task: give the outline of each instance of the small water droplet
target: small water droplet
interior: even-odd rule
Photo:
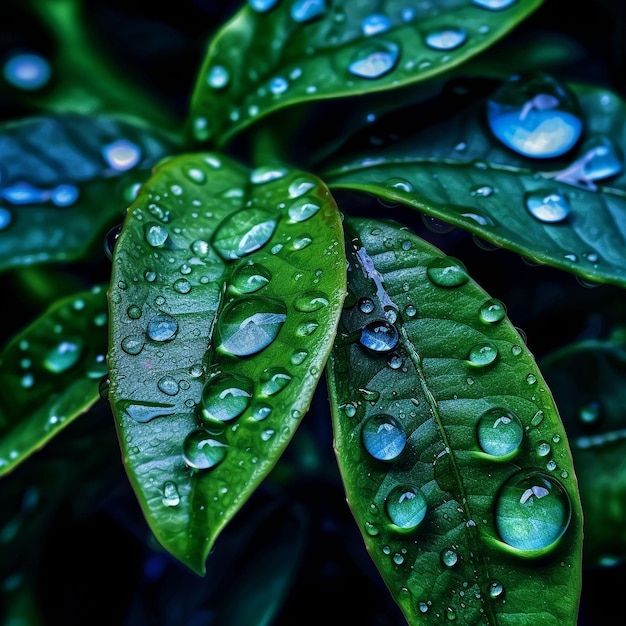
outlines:
[[[533,385],[537,382],[537,378],[534,374],[530,373],[526,376],[526,381],[529,385]]]
[[[168,314],[162,313],[156,315],[149,321],[147,329],[147,335],[152,341],[163,342],[171,341],[176,335],[178,331],[178,322]]]
[[[304,234],[297,237],[295,237],[292,243],[292,248],[295,250],[301,250],[309,246],[312,242],[312,236]]]
[[[254,10],[258,12],[266,12],[270,10],[278,4],[279,0],[248,0],[250,7]]]
[[[140,161],[141,157],[141,148],[127,139],[121,138],[103,146],[101,152],[104,159],[110,168],[120,172],[129,170],[136,166]]]
[[[148,244],[153,247],[161,247],[165,244],[169,237],[169,232],[163,225],[153,222],[149,222],[144,225],[144,235]]]
[[[299,365],[303,363],[306,359],[309,353],[305,350],[297,350],[292,353],[290,359],[291,363],[295,365]]]
[[[240,416],[250,405],[254,387],[253,381],[246,377],[230,374],[221,374],[207,381],[203,389],[201,399],[201,415],[204,420],[223,422],[231,421]]]
[[[511,348],[511,352],[513,355],[514,356],[518,356],[522,353],[522,349],[521,346],[517,345],[513,345]]]
[[[602,410],[600,403],[597,401],[591,401],[580,407],[579,412],[579,417],[582,423],[587,425],[594,424],[598,422],[601,416]]]
[[[495,11],[503,10],[508,8],[517,2],[517,0],[472,0],[472,3],[482,8],[490,10]]]
[[[544,190],[532,191],[525,196],[525,204],[527,209],[533,217],[542,222],[547,223],[556,223],[564,221],[569,215],[571,210],[569,202],[566,196],[556,191]]]
[[[371,299],[367,297],[362,297],[358,302],[358,307],[361,312],[365,314],[369,314],[373,312],[375,307],[374,303]]]
[[[251,253],[265,245],[271,238],[277,226],[277,217],[266,210],[255,208],[248,208],[232,214],[225,218],[215,231],[212,242],[214,247],[221,257],[226,260],[238,259]]]
[[[73,338],[61,341],[45,355],[43,362],[44,367],[49,371],[56,374],[62,373],[68,370],[76,364],[80,360],[83,350],[83,341],[79,338]]]
[[[480,184],[472,187],[470,191],[470,195],[476,197],[487,197],[491,196],[494,192],[493,187],[484,184]]]
[[[502,321],[506,316],[506,309],[504,304],[500,301],[496,299],[488,299],[481,307],[479,312],[480,318],[484,323],[491,324],[496,324]]]
[[[400,49],[398,45],[391,42],[378,41],[374,42],[368,42],[360,47],[348,66],[348,71],[355,76],[368,79],[377,79],[393,70],[397,64],[400,53]]]
[[[290,10],[290,13],[293,20],[301,23],[308,22],[321,16],[325,12],[326,8],[325,0],[297,0],[292,3]]]
[[[497,580],[492,580],[489,584],[488,591],[490,598],[497,598],[501,596],[504,592],[504,588],[501,582]]]
[[[165,404],[153,402],[122,401],[120,405],[125,413],[135,421],[141,423],[145,423],[157,418],[169,416],[176,412],[176,407],[170,404]]]
[[[464,30],[448,28],[430,33],[425,38],[425,42],[427,46],[434,50],[447,51],[453,50],[459,48],[467,39],[467,35]]]
[[[288,209],[288,214],[291,221],[296,223],[305,221],[309,219],[319,211],[321,207],[320,206],[317,199],[307,196],[300,196],[291,203]]]
[[[279,168],[272,166],[261,166],[251,171],[250,180],[253,184],[259,185],[264,184],[278,180],[282,178],[287,174],[287,169]]]
[[[390,19],[384,14],[370,14],[363,19],[361,23],[361,30],[364,36],[370,36],[383,33],[391,29],[392,23]]]
[[[227,68],[221,65],[215,65],[210,68],[207,78],[207,81],[210,87],[217,90],[225,88],[229,83],[230,79],[230,74]]]
[[[296,177],[289,185],[288,191],[290,199],[297,198],[302,196],[311,190],[315,188],[316,184],[315,182],[308,178],[302,177]]]
[[[257,421],[262,421],[268,417],[272,411],[272,407],[268,403],[262,402],[256,402],[251,405],[250,410],[250,414],[253,419]]]
[[[393,416],[384,414],[380,414],[367,419],[362,426],[361,435],[362,442],[367,452],[374,458],[381,461],[393,461],[401,454],[405,447],[407,438],[406,432],[398,420]]]
[[[432,283],[440,287],[447,288],[452,288],[460,286],[468,282],[469,278],[467,271],[463,263],[453,257],[448,256],[444,257],[436,257],[427,264],[427,274]]]
[[[271,279],[271,272],[262,264],[251,261],[246,261],[239,264],[234,270],[231,279],[231,286],[234,291],[241,294],[249,294],[257,292],[268,284]]]
[[[163,486],[163,494],[162,501],[163,505],[169,507],[173,507],[177,506],[180,502],[180,498],[177,487],[175,483],[171,481],[166,481]]]
[[[157,386],[159,390],[167,395],[171,396],[175,396],[179,391],[179,384],[176,379],[169,375],[165,375],[157,381]]]
[[[523,427],[521,422],[515,414],[505,408],[494,408],[486,411],[480,418],[477,425],[477,437],[480,448],[487,454],[494,457],[508,457],[519,451],[523,437]]]
[[[452,549],[448,548],[441,551],[440,556],[442,562],[445,566],[450,568],[456,565],[458,561],[458,556],[457,552]]]
[[[427,507],[426,499],[421,490],[413,485],[408,484],[395,486],[389,494],[385,502],[386,512],[390,520],[396,528],[407,532],[415,529],[422,521],[426,515]]]
[[[279,393],[291,382],[292,378],[290,374],[284,368],[277,366],[274,367],[266,368],[261,375],[260,380],[261,384],[260,387],[263,394],[267,396],[273,396]]]
[[[79,191],[76,186],[67,184],[61,184],[50,191],[50,200],[55,206],[64,207],[73,205],[77,200],[79,196]]]
[[[386,320],[375,320],[365,325],[361,331],[359,342],[364,347],[374,352],[381,353],[389,352],[397,346],[399,339],[399,334],[397,328]]]
[[[329,299],[326,293],[319,291],[308,291],[297,297],[294,303],[295,309],[300,312],[314,312],[322,309],[329,305]]]
[[[216,439],[208,430],[201,428],[193,431],[187,435],[183,444],[183,458],[187,465],[193,469],[200,470],[205,470],[213,468],[223,461],[226,456],[229,445]]]
[[[284,93],[288,90],[289,84],[287,80],[283,77],[275,77],[270,81],[269,85],[269,89],[271,93],[275,95],[279,95]]]
[[[544,414],[542,410],[538,410],[533,416],[531,419],[531,425],[535,427],[539,426],[542,422],[544,418]]]
[[[49,83],[51,72],[50,66],[47,60],[40,55],[33,53],[20,52],[11,55],[5,63],[3,67],[3,75],[6,81],[15,87],[27,91],[35,91],[43,88]]]
[[[481,342],[481,343],[474,345],[470,350],[468,357],[469,364],[476,367],[484,367],[494,363],[498,356],[498,350],[494,344],[487,342]]]
[[[544,441],[542,441],[537,444],[536,449],[537,456],[544,457],[551,453],[551,448],[549,443]]]
[[[426,602],[422,601],[421,600],[418,604],[418,610],[423,614],[428,612],[429,608],[428,604]]]
[[[142,338],[134,336],[126,336],[121,342],[121,346],[124,351],[128,354],[133,356],[139,354],[143,349],[145,344]]]

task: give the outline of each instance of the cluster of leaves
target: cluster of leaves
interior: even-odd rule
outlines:
[[[587,575],[606,589],[619,578],[626,549],[623,401],[626,204],[626,118],[618,40],[623,15],[619,2],[597,1],[594,32],[587,10],[564,31],[561,0],[349,1],[252,0],[244,4],[181,3],[177,18],[143,19],[113,2],[9,2],[1,28],[0,261],[7,303],[0,358],[0,464],[3,621],[36,624],[83,622],[98,588],[117,597],[106,605],[108,623],[288,624],[306,611],[326,617],[336,602],[350,605],[350,620],[368,624],[587,624],[606,611]],[[538,116],[537,128],[510,129],[511,110],[522,120]],[[59,560],[78,573],[56,581]],[[107,582],[108,562],[117,574]]]

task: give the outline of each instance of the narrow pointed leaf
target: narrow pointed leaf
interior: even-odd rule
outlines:
[[[445,7],[415,4],[406,7],[387,0],[377,3],[352,1],[335,4],[325,0],[261,1],[248,3],[213,39],[199,73],[191,104],[191,131],[197,141],[211,141],[220,147],[235,134],[269,112],[300,102],[354,95],[395,88],[430,78],[456,66],[487,48],[540,6],[542,0],[519,0],[501,4],[502,10],[489,9],[489,1],[450,0]]]
[[[114,251],[113,276],[109,297],[112,322],[109,354],[110,394],[128,474],[153,532],[166,549],[198,573],[203,573],[205,558],[219,533],[273,467],[307,409],[331,347],[345,292],[345,260],[339,213],[326,187],[317,178],[289,168],[261,168],[250,171],[222,155],[210,153],[178,157],[161,164],[132,206]]]
[[[56,303],[43,315],[10,340],[0,354],[0,382],[3,392],[0,396],[0,475],[7,473],[27,458],[99,399],[98,387],[100,379],[106,374],[105,356],[107,348],[107,307],[105,286],[98,286],[89,291],[66,298]]]
[[[410,624],[442,624],[453,618],[457,624],[576,624],[580,584],[581,510],[570,450],[554,401],[529,350],[505,315],[504,304],[494,300],[469,278],[463,265],[396,224],[362,219],[347,219],[349,307],[344,309],[329,369],[336,452],[349,503],[370,554]]]
[[[516,152],[499,141],[490,130],[486,122],[488,96],[478,97],[454,116],[423,129],[398,144],[345,157],[343,163],[326,171],[324,177],[331,189],[350,189],[370,193],[386,200],[399,202],[472,232],[485,240],[517,252],[532,260],[565,270],[588,280],[626,286],[626,176],[622,165],[626,146],[626,105],[617,95],[607,90],[582,86],[571,86],[574,114],[579,105],[583,129],[579,140],[565,154],[548,158],[532,158]],[[561,140],[557,135],[534,136],[535,146]],[[547,76],[546,89],[559,82]],[[526,93],[521,89],[520,96],[529,98],[533,92]],[[529,99],[526,104],[532,108],[538,106]]]
[[[122,221],[124,211],[132,199],[135,185],[145,181],[156,163],[175,149],[176,141],[171,137],[128,120],[104,116],[65,115],[36,117],[5,124],[0,130],[0,270],[29,264],[72,260],[84,255],[95,242],[100,242],[109,228]]]

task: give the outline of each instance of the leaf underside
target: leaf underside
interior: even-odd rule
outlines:
[[[346,217],[349,292],[328,370],[337,457],[350,505],[371,556],[410,624],[446,623],[450,618],[461,624],[576,624],[581,562],[581,510],[570,450],[553,398],[521,337],[504,315],[503,307],[466,276],[463,266],[395,223]],[[522,504],[541,492],[541,479],[551,483],[554,497],[562,487],[564,512],[570,502],[572,515],[562,538],[549,546],[507,545],[501,532],[519,522],[531,538],[541,534],[541,521],[531,532],[522,517],[533,514],[517,501],[503,518],[503,505],[511,494],[503,483],[531,475],[520,493]],[[504,423],[515,424],[518,437],[507,453],[489,446],[490,433]],[[404,504],[421,502],[427,507],[421,523],[407,513],[405,527],[397,514]],[[457,285],[442,286],[446,280],[454,282],[454,275],[464,279]],[[540,510],[551,498],[532,502]]]

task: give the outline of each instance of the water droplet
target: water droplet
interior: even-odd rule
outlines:
[[[452,232],[456,229],[455,225],[435,217],[423,214],[422,216],[422,220],[424,224],[431,232],[442,235]]]
[[[464,30],[456,29],[444,29],[428,34],[425,38],[425,42],[427,46],[435,50],[448,51],[458,48],[467,40],[467,35]]]
[[[3,207],[0,207],[0,231],[4,230],[9,226],[12,221],[13,216],[9,210]]]
[[[361,21],[361,28],[363,35],[370,36],[383,33],[391,29],[392,23],[390,19],[384,14],[370,14]]]
[[[121,346],[124,351],[125,352],[130,355],[138,355],[143,349],[145,344],[142,338],[134,336],[126,336],[121,342]]]
[[[297,198],[302,196],[311,190],[315,188],[316,183],[308,178],[300,177],[296,177],[289,185],[288,191],[290,199]]]
[[[367,452],[374,458],[381,461],[393,461],[401,454],[405,447],[407,438],[406,432],[398,420],[393,416],[384,414],[380,414],[367,419],[362,426],[361,435],[362,442]]]
[[[348,67],[349,72],[354,75],[362,78],[371,79],[377,79],[393,70],[397,64],[399,58],[400,50],[397,44],[390,42],[376,41],[378,42],[369,42],[361,46],[353,58]]]
[[[320,209],[317,199],[307,196],[300,196],[294,200],[288,209],[288,213],[289,217],[292,222],[302,222],[307,220],[317,213]]]
[[[208,74],[207,81],[210,87],[214,89],[221,89],[225,88],[228,84],[230,79],[230,74],[228,70],[224,66],[220,65],[213,65],[210,69]]]
[[[162,313],[156,315],[149,321],[147,329],[147,334],[150,339],[154,341],[161,342],[171,341],[176,335],[178,331],[178,322],[168,314]]]
[[[190,292],[192,287],[190,282],[183,278],[181,278],[174,281],[173,286],[174,291],[181,294],[186,294]]]
[[[494,11],[503,10],[508,8],[517,2],[517,0],[472,0],[472,3],[482,8]]]
[[[141,423],[146,423],[156,418],[169,416],[176,412],[176,407],[170,404],[164,404],[152,402],[121,401],[120,405],[125,413],[135,421]]]
[[[157,386],[159,390],[167,395],[171,396],[175,396],[179,391],[179,384],[176,379],[169,375],[165,375],[157,381]]]
[[[496,299],[488,299],[481,307],[479,312],[480,318],[482,321],[488,324],[496,324],[502,321],[506,316],[506,309],[504,304],[500,301]]]
[[[446,610],[446,616],[449,622],[450,621],[454,621],[456,618],[456,614],[453,608],[451,607],[447,607]]]
[[[292,353],[290,359],[291,363],[295,365],[301,365],[307,357],[309,353],[305,350],[297,350]]]
[[[568,493],[560,483],[549,475],[537,470],[522,470],[508,479],[502,487],[497,498],[495,515],[497,531],[505,543],[521,551],[548,550],[560,539],[567,529],[571,518],[571,505]]]
[[[262,421],[268,417],[272,411],[272,406],[264,402],[256,402],[251,405],[250,410],[250,414],[253,419],[257,421]]]
[[[149,222],[144,225],[144,235],[148,244],[153,247],[162,247],[166,242],[169,237],[169,232],[163,225],[153,222]]]
[[[319,291],[309,291],[297,297],[294,303],[295,309],[300,312],[314,312],[324,308],[329,305],[329,299],[326,293]]]
[[[427,273],[428,277],[435,285],[445,288],[452,288],[460,286],[468,282],[469,278],[467,271],[462,262],[452,257],[448,256],[446,257],[437,257],[428,263],[427,268]]]
[[[102,155],[108,166],[117,171],[126,171],[131,169],[139,163],[141,158],[141,149],[137,145],[126,139],[121,138],[102,147]]]
[[[70,340],[64,340],[57,344],[52,350],[48,351],[44,358],[43,363],[44,367],[49,371],[56,374],[62,373],[68,370],[76,364],[82,356],[83,346],[83,341],[79,338],[73,338]]]
[[[387,515],[396,528],[406,531],[412,531],[419,525],[426,515],[427,507],[426,499],[421,490],[417,486],[407,484],[394,487],[389,494],[385,502]]]
[[[201,414],[204,420],[224,422],[232,420],[240,416],[250,405],[254,387],[253,381],[246,377],[229,374],[221,374],[209,380],[203,388],[201,400]]]
[[[484,367],[494,363],[498,356],[498,350],[494,344],[487,342],[481,342],[481,343],[474,345],[470,350],[468,357],[469,364],[476,367]]]
[[[288,90],[289,84],[287,80],[283,77],[275,77],[270,81],[269,85],[269,89],[271,93],[275,95],[279,95],[284,93]]]
[[[448,548],[441,551],[440,556],[442,563],[447,567],[452,567],[456,565],[458,561],[458,555],[456,551],[452,549]]]
[[[185,165],[183,168],[183,173],[187,179],[195,184],[199,185],[206,184],[207,178],[205,171],[199,168],[192,165]]]
[[[470,195],[476,197],[487,197],[491,196],[494,192],[494,188],[488,185],[481,184],[472,187],[470,191]]]
[[[542,441],[537,444],[536,449],[537,456],[544,457],[551,453],[551,448],[549,443],[544,441]]]
[[[535,375],[531,373],[529,373],[526,377],[526,382],[530,385],[534,385],[537,381],[537,379]]]
[[[292,3],[290,11],[292,19],[297,22],[308,22],[322,15],[326,9],[325,0],[297,0]]]
[[[369,297],[364,297],[359,300],[358,305],[360,311],[365,314],[369,314],[373,312],[375,307],[374,303]]]
[[[584,162],[582,166],[582,173],[587,181],[594,181],[614,176],[622,172],[623,168],[622,156],[618,147],[610,137],[602,135],[597,135],[589,138],[582,146],[581,151]]]
[[[215,439],[207,429],[197,429],[188,434],[183,444],[183,457],[188,466],[194,469],[201,470],[211,469],[223,461],[226,456],[229,445]]]
[[[497,580],[492,580],[489,584],[488,591],[490,598],[497,598],[501,596],[504,591],[504,588],[501,582]]]
[[[388,352],[396,347],[399,340],[399,334],[397,328],[386,320],[376,320],[367,324],[363,327],[359,341],[361,345],[370,350],[379,353],[384,352]]]
[[[570,205],[567,197],[556,191],[542,190],[531,192],[525,196],[525,203],[526,207],[532,216],[541,222],[550,223],[556,223],[561,222],[567,218],[570,213]]]
[[[257,185],[264,184],[281,179],[287,174],[287,169],[279,168],[272,166],[260,166],[252,171],[250,175],[250,180],[252,183]]]
[[[587,425],[592,424],[598,422],[601,416],[602,410],[600,403],[597,401],[591,401],[580,407],[579,412],[579,417],[582,422]]]
[[[420,601],[418,604],[418,610],[423,614],[428,612],[429,608],[427,603],[423,601]]]
[[[280,301],[262,297],[243,298],[226,307],[218,322],[218,331],[221,342],[218,349],[234,356],[246,356],[254,354],[264,349],[274,341],[286,319],[286,308]]]
[[[396,370],[400,369],[403,366],[404,362],[402,358],[400,356],[396,355],[391,355],[387,362],[390,368]]]
[[[34,91],[42,88],[46,86],[50,80],[51,72],[50,66],[47,60],[38,54],[21,52],[12,55],[5,63],[3,69],[3,75],[6,81],[18,89],[29,91]]]
[[[180,498],[177,487],[175,483],[171,481],[166,481],[163,486],[163,494],[162,501],[163,505],[169,507],[173,507],[177,506],[180,502]]]
[[[531,425],[535,427],[539,426],[542,422],[544,418],[544,414],[542,410],[538,410],[533,416],[531,419]]]
[[[221,222],[214,234],[213,245],[221,257],[226,260],[238,259],[251,253],[265,245],[271,238],[277,226],[277,219],[273,214],[262,209],[249,208],[230,215]]]
[[[576,143],[581,135],[583,127],[577,99],[566,87],[550,76],[542,73],[529,77],[513,76],[502,84],[488,101],[488,123],[493,133],[503,144],[522,155],[535,158],[548,158],[560,156],[568,152]]]
[[[514,356],[518,356],[522,353],[522,349],[521,346],[517,345],[513,345],[511,348],[511,352],[513,355]]]
[[[22,205],[43,203],[49,200],[49,192],[38,188],[24,181],[19,181],[0,190],[0,196],[5,200],[15,205]]]
[[[271,279],[271,274],[269,270],[261,264],[249,260],[238,265],[234,270],[231,279],[231,286],[234,291],[241,294],[248,294],[257,292],[268,284]]]
[[[50,200],[55,206],[64,207],[73,205],[77,200],[79,196],[79,191],[76,186],[67,184],[61,184],[50,191]]]
[[[98,393],[100,398],[104,400],[108,400],[110,387],[110,380],[107,374],[100,379],[98,387]]]
[[[276,6],[279,0],[248,0],[250,7],[254,10],[258,12],[266,12],[270,10],[275,6]]]
[[[267,396],[274,396],[280,392],[291,382],[292,378],[290,374],[282,367],[277,366],[265,369],[261,375],[260,379],[261,383],[261,392]]]
[[[477,423],[477,438],[481,449],[487,454],[494,457],[508,457],[519,451],[522,442],[524,429],[520,420],[515,414],[504,408],[495,408],[484,412]]]

